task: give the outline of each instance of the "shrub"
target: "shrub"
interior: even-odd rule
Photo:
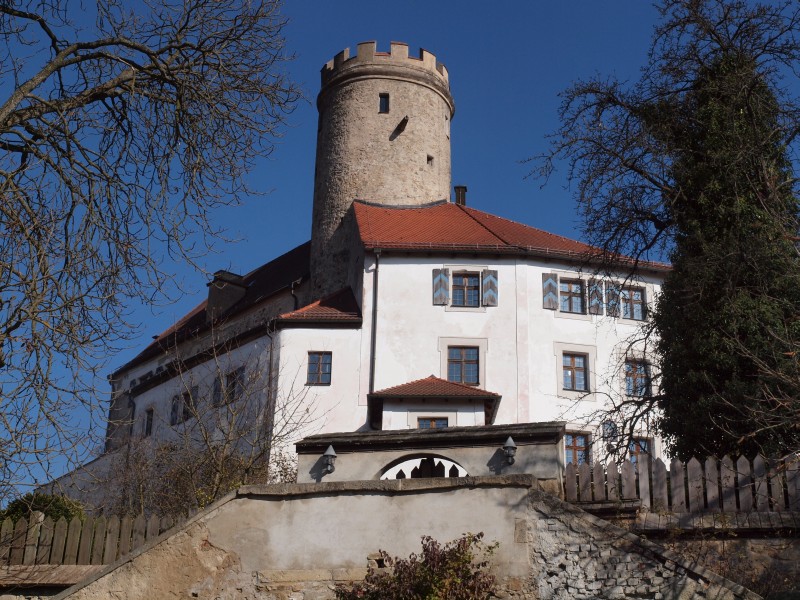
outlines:
[[[83,520],[85,516],[83,505],[77,501],[66,497],[35,492],[31,492],[9,503],[5,509],[0,512],[0,521],[10,518],[14,523],[23,517],[28,518],[33,511],[39,511],[54,521],[62,517],[68,522],[76,516]]]
[[[488,571],[488,562],[484,559],[495,550],[497,544],[486,545],[482,541],[483,533],[474,534],[468,533],[459,538],[443,545],[427,535],[422,537],[422,554],[410,554],[409,559],[391,558],[384,550],[380,551],[380,560],[386,568],[370,567],[364,582],[337,586],[336,595],[338,600],[473,600],[486,599],[494,589],[495,579]]]

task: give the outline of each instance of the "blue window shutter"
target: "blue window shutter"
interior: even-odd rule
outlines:
[[[449,269],[433,269],[432,275],[433,283],[433,305],[449,305]]]
[[[557,310],[559,305],[558,298],[558,275],[554,273],[542,273],[543,289],[543,308],[550,310]]]
[[[603,284],[601,280],[597,279],[593,279],[589,281],[588,290],[588,300],[589,298],[588,310],[589,314],[599,315],[603,315]]]
[[[498,274],[497,270],[491,270],[487,269],[482,271],[482,306],[493,307],[498,306]]]

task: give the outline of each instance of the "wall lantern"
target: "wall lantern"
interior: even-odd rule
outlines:
[[[329,474],[335,471],[335,462],[337,455],[332,445],[330,444],[322,456],[323,458],[324,471]]]
[[[510,435],[503,446],[503,451],[506,457],[507,465],[513,465],[515,461],[515,456],[517,449],[517,447]]]

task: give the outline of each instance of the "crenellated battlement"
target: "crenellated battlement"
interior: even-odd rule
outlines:
[[[444,64],[437,62],[436,57],[425,49],[420,48],[419,57],[409,56],[409,49],[407,44],[400,42],[390,42],[390,52],[378,52],[376,41],[358,43],[355,56],[351,56],[350,48],[346,48],[325,64],[321,70],[321,82],[323,87],[340,73],[364,65],[379,65],[405,67],[409,67],[416,70],[425,69],[440,79],[446,88],[449,89],[449,79],[448,72]]]

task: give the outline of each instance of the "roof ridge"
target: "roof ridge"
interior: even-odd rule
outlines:
[[[489,226],[484,224],[471,213],[473,212],[482,214],[495,219],[501,220],[516,226],[520,226],[548,236],[572,243],[578,243],[588,247],[594,250],[600,250],[582,240],[555,233],[524,223],[472,207],[460,206],[468,216],[483,226],[494,235],[509,245],[524,250],[528,249],[529,247],[507,242],[499,235],[492,230]]]
[[[487,231],[506,245],[514,247],[519,248],[519,246],[515,244],[510,243],[486,225],[476,218],[468,211],[466,206],[456,204],[455,206],[460,209],[466,215],[481,227]],[[471,210],[477,210],[476,208]],[[488,212],[483,214],[489,214]],[[483,211],[477,211],[480,212],[485,212]]]

